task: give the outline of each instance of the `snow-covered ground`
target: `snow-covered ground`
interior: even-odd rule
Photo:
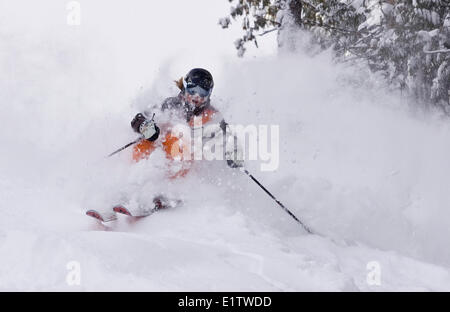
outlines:
[[[66,25],[67,8],[58,1],[45,0],[32,5],[28,1],[0,2],[0,117],[2,126],[0,164],[0,290],[114,290],[191,291],[199,290],[338,291],[360,291],[450,290],[449,214],[450,156],[448,120],[435,115],[409,112],[400,99],[387,93],[376,77],[332,63],[327,53],[312,58],[300,51],[294,55],[276,54],[272,36],[260,50],[251,50],[244,59],[236,59],[232,42],[240,31],[225,31],[216,26],[217,20],[228,12],[228,1],[165,1],[158,12],[145,1],[108,2],[96,0],[82,3],[82,24],[71,28]],[[260,172],[258,161],[247,162],[249,170],[293,212],[322,236],[308,235],[246,176],[226,168],[225,164],[200,164],[184,179],[169,183],[159,178],[164,162],[162,154],[157,152],[148,160],[135,165],[130,163],[130,150],[108,159],[103,156],[135,138],[129,126],[130,120],[138,110],[177,93],[172,81],[198,65],[210,69],[215,78],[214,103],[232,124],[280,125],[280,167],[273,172]],[[84,215],[86,207],[100,205],[136,183],[151,191],[164,188],[185,200],[185,206],[160,212],[134,223],[122,215],[107,228]],[[81,279],[79,285],[70,285],[70,279],[74,263],[79,265]]]

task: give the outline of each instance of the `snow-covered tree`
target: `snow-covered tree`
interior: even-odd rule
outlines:
[[[448,0],[415,0],[385,1],[373,0],[365,2],[367,18],[359,27],[361,40],[358,45],[350,47],[350,52],[367,60],[371,69],[375,71],[382,71],[389,82],[406,91],[407,95],[413,99],[423,102],[429,102],[441,106],[450,114],[449,89],[450,76],[449,51],[446,46],[450,43],[450,29],[447,21],[450,17],[450,8]]]
[[[450,84],[450,0],[242,0],[228,0],[233,4],[230,15],[220,21],[223,28],[228,27],[232,20],[243,19],[244,36],[238,39],[235,44],[241,57],[245,52],[245,43],[254,42],[257,46],[257,36],[277,29],[279,37],[287,32],[295,32],[303,30],[310,32],[313,44],[323,49],[332,48],[338,60],[362,60],[368,64],[371,70],[381,72],[391,85],[401,90],[411,99],[422,102],[427,102],[440,106],[450,114],[449,88]],[[284,44],[279,39],[279,45]]]

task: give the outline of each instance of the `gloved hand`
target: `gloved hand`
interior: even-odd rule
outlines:
[[[240,168],[244,167],[244,156],[243,149],[239,141],[236,142],[237,139],[235,135],[234,135],[230,132],[229,134],[227,131],[226,136],[227,134],[227,139],[225,147],[225,158],[227,162],[227,165],[231,168]]]
[[[143,114],[139,113],[133,118],[132,122],[131,120],[131,125],[135,132],[142,134],[144,138],[150,141],[155,141],[159,136],[160,131],[159,126],[158,128],[153,120],[148,120]]]
[[[244,161],[242,160],[233,160],[229,159],[231,160],[227,160],[227,165],[231,168],[240,168],[244,166]]]
[[[244,162],[241,151],[240,150],[236,150],[232,152],[230,151],[225,152],[225,158],[227,162],[227,165],[231,168],[240,168],[244,166]]]

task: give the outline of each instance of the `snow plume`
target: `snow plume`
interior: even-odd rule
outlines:
[[[313,228],[331,237],[342,238],[366,243],[371,246],[387,250],[394,250],[405,254],[437,263],[450,265],[450,253],[446,247],[450,242],[450,215],[448,211],[450,176],[450,168],[447,164],[450,154],[450,148],[447,143],[450,138],[450,127],[446,118],[431,114],[412,113],[402,102],[398,95],[388,93],[376,76],[344,66],[333,64],[327,52],[312,58],[298,48],[294,54],[284,53],[278,56],[249,62],[244,66],[229,67],[228,73],[220,81],[225,88],[219,89],[220,96],[228,99],[226,110],[227,117],[234,122],[279,124],[280,128],[280,169],[274,173],[260,173],[261,177],[270,184],[275,193]],[[306,48],[298,41],[296,46]]]

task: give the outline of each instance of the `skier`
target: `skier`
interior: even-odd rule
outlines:
[[[160,148],[165,152],[167,158],[177,165],[169,169],[169,179],[176,179],[184,177],[188,173],[193,161],[191,157],[184,157],[190,150],[191,142],[184,137],[173,131],[173,121],[180,120],[194,132],[194,138],[200,130],[200,136],[203,144],[216,137],[218,133],[205,133],[204,126],[217,124],[217,130],[222,132],[225,144],[223,158],[231,168],[239,168],[243,166],[242,149],[238,144],[227,144],[227,142],[235,142],[234,134],[228,131],[227,124],[218,110],[210,104],[210,99],[214,84],[213,78],[210,72],[201,68],[194,68],[188,72],[185,78],[181,78],[175,82],[180,90],[178,96],[165,99],[160,107],[154,107],[136,115],[131,122],[132,129],[143,137],[133,148],[133,161],[138,162],[149,157],[155,149]],[[145,216],[159,209],[180,205],[180,200],[171,200],[159,193],[153,200],[153,206],[149,207],[148,203],[140,203],[137,211],[131,212],[125,203],[113,207],[114,212],[137,216]],[[114,213],[104,215],[90,209],[87,214],[103,221],[108,221],[116,218]],[[154,117],[157,112],[168,113],[171,121],[158,125],[154,122]]]

